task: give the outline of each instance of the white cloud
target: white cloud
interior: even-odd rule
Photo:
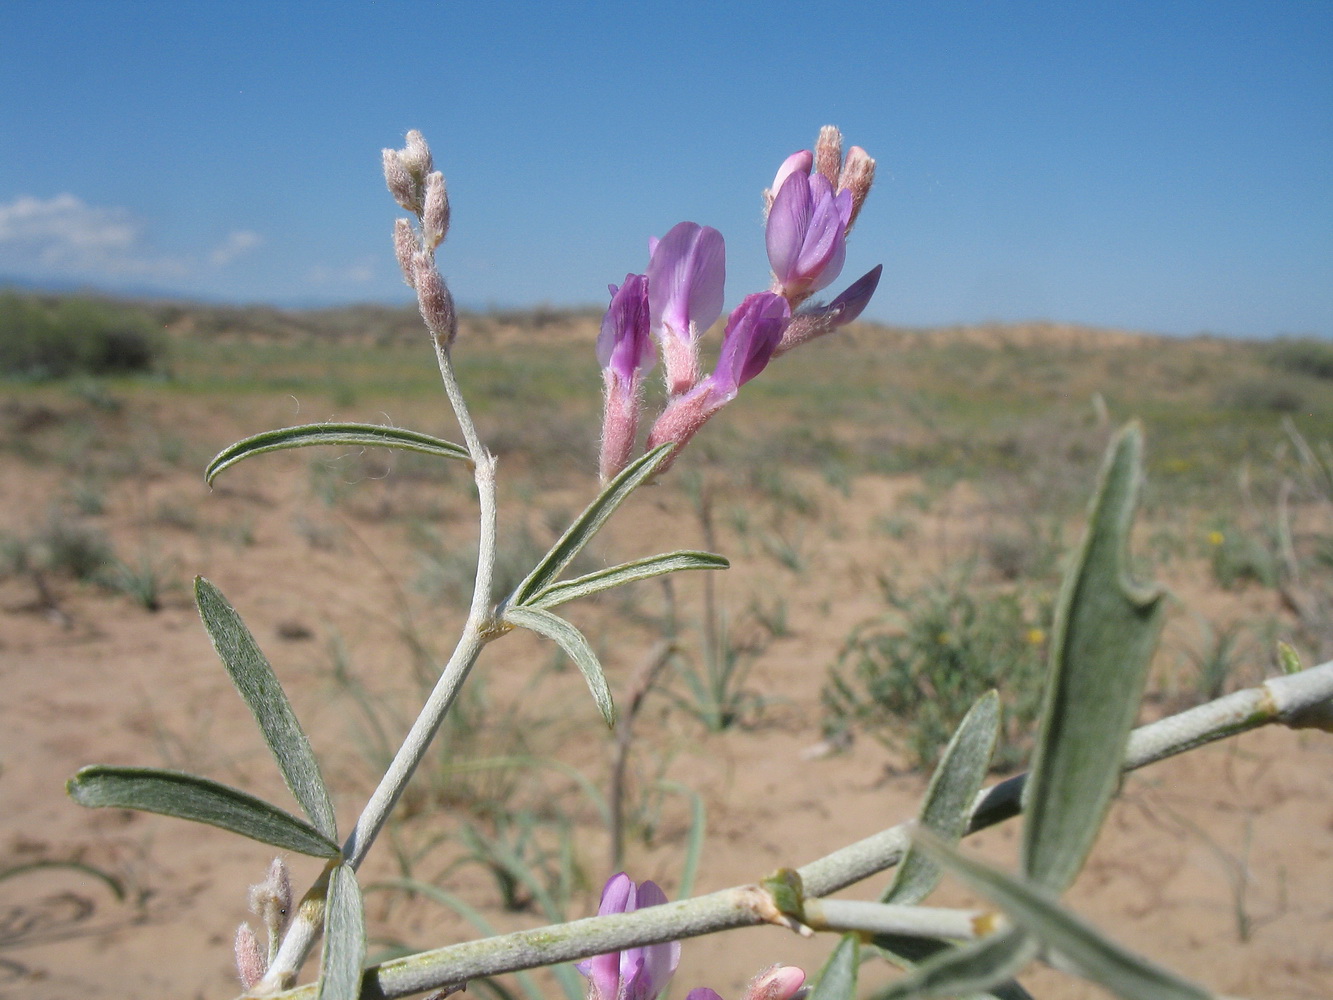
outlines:
[[[263,243],[260,234],[246,230],[233,231],[213,250],[192,254],[168,254],[153,246],[147,236],[145,224],[125,208],[89,205],[73,193],[62,193],[46,200],[25,195],[0,205],[0,270],[36,276],[73,276],[95,280],[121,278],[160,280],[196,276],[204,267],[224,268]]]
[[[22,256],[48,270],[107,270],[120,273],[142,270],[144,262],[136,252],[143,242],[142,226],[123,209],[92,207],[72,194],[64,193],[47,200],[23,196],[8,204],[0,204],[0,248],[9,251],[6,256]]]
[[[263,238],[258,234],[252,231],[243,230],[230,233],[224,242],[213,250],[209,256],[210,263],[217,267],[224,267],[263,243]]]

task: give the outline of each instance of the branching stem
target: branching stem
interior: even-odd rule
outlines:
[[[426,702],[344,844],[341,856],[354,868],[359,867],[422,759],[485,644],[497,635],[491,624],[491,595],[496,546],[497,508],[496,504],[495,459],[481,443],[456,378],[448,348],[435,339],[435,349],[442,378],[472,460],[479,499],[480,519],[477,568],[469,615],[456,646]],[[324,911],[323,889],[319,885],[307,893],[269,969],[256,991],[259,995],[290,987],[321,931]]]

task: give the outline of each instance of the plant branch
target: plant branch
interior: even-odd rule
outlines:
[[[427,700],[343,846],[342,858],[355,869],[360,865],[425,754],[484,645],[499,634],[493,627],[491,592],[496,543],[497,511],[496,507],[495,458],[482,446],[458,384],[447,347],[432,337],[446,392],[457,416],[473,465],[479,499],[480,521],[477,568],[469,614],[457,644]],[[280,948],[258,989],[271,992],[291,986],[321,931],[324,914],[324,888],[318,884],[305,895]]]
[[[758,886],[743,886],[629,913],[595,917],[452,945],[367,968],[361,995],[386,1000],[482,977],[580,959],[621,950],[768,922],[797,929],[821,924],[821,928],[876,930],[898,919],[897,911],[904,908],[818,899],[897,864],[908,846],[911,823],[903,823],[813,862],[796,871],[803,883],[804,921],[778,911],[770,892]],[[1124,765],[1128,771],[1216,740],[1272,723],[1333,731],[1333,665],[1333,661],[1300,673],[1275,679],[1137,729],[1130,735]],[[972,807],[971,833],[1019,813],[1025,774],[983,790]],[[988,915],[953,912],[936,917],[928,910],[913,932],[910,918],[892,925],[895,933],[937,936],[941,927],[932,920],[950,922],[950,936],[963,936],[969,925],[974,935],[987,930]],[[318,988],[313,985],[281,994],[284,1000],[313,1000]]]

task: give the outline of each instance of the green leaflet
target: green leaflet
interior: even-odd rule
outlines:
[[[614,726],[615,712],[612,697],[599,661],[583,634],[570,623],[548,611],[520,606],[511,606],[504,611],[503,620],[510,624],[528,629],[557,642],[575,663],[581,672],[607,725]]]
[[[978,994],[1000,997],[1024,996],[1026,991],[1008,981],[1031,961],[1037,951],[1037,944],[1025,934],[1014,932],[1000,932],[938,953],[923,959],[912,972],[875,995],[874,1000],[918,1000],[924,998],[970,996]]]
[[[1126,741],[1136,715],[1163,618],[1164,604],[1161,588],[1136,585],[1127,566],[1128,541],[1141,475],[1142,434],[1138,423],[1131,423],[1113,438],[1102,468],[1085,535],[1060,592],[1052,631],[1050,672],[1042,723],[1024,799],[1023,871],[1030,880],[1057,892],[1065,890],[1082,867],[1118,785]]]
[[[951,843],[956,843],[966,831],[972,805],[986,776],[999,731],[1000,707],[998,692],[992,690],[975,703],[960,724],[943,753],[926,793],[918,822]],[[938,885],[942,873],[936,861],[914,848],[909,849],[898,867],[893,881],[880,900],[885,903],[912,904],[920,902]]]
[[[729,568],[729,561],[724,557],[710,553],[690,550],[680,550],[628,562],[590,573],[572,580],[550,584],[522,604],[525,608],[548,608],[605,591],[615,587],[679,571]]]
[[[463,446],[422,433],[394,427],[372,424],[340,422],[315,424],[270,430],[238,441],[215,456],[205,469],[206,482],[210,484],[224,470],[251,456],[294,448],[322,445],[330,446],[383,447],[414,451],[446,458],[471,462],[471,457]]]
[[[916,843],[934,856],[952,873],[999,905],[1019,928],[1038,939],[1060,957],[1060,965],[1128,1000],[1210,1000],[1212,994],[1118,946],[1055,902],[1053,894],[1033,883],[1019,880],[964,855],[928,831],[917,830]]]
[[[348,864],[338,864],[330,874],[327,895],[318,1000],[360,1000],[366,946],[363,900],[354,870]]]
[[[842,936],[838,945],[821,970],[817,981],[810,992],[808,1000],[855,1000],[860,957],[859,952],[859,935],[851,933]]]
[[[611,480],[557,541],[532,571],[516,588],[504,604],[511,606],[523,606],[529,604],[548,587],[588,543],[611,515],[637,487],[650,478],[668,457],[676,445],[669,442],[638,458]]]
[[[163,814],[216,826],[274,846],[317,857],[336,857],[340,846],[315,827],[267,802],[241,791],[198,776],[164,769],[94,765],[81,769],[67,784],[67,791],[75,801],[84,806],[130,808]]]
[[[195,594],[199,612],[216,650],[239,692],[252,712],[290,790],[317,829],[333,841],[337,837],[335,817],[330,797],[309,743],[272,668],[239,615],[216,587],[201,577],[195,580]]]

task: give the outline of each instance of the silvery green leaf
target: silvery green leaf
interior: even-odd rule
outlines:
[[[939,859],[946,869],[998,905],[1017,926],[1038,940],[1059,958],[1059,966],[1101,986],[1125,1000],[1211,1000],[1211,993],[1124,949],[1059,905],[1051,892],[1039,885],[1014,878],[971,858],[924,830],[916,831],[917,844]]]
[[[956,949],[957,945],[947,940],[891,934],[876,934],[870,939],[872,945],[878,949],[888,961],[909,970],[944,952]],[[1031,994],[1016,981],[1012,979],[972,995],[968,1000],[1033,1000]]]
[[[843,935],[839,943],[821,970],[818,978],[811,990],[808,1000],[855,1000],[859,962],[859,935],[850,933]]]
[[[81,769],[67,784],[68,793],[81,805],[92,807],[113,807],[143,810],[213,825],[274,846],[317,857],[334,857],[340,853],[337,843],[306,822],[257,797],[199,776],[161,769],[104,765],[94,765]]]
[[[549,585],[521,605],[530,608],[548,608],[626,584],[685,570],[724,569],[729,568],[729,561],[722,556],[700,551],[681,550],[657,555],[596,571],[574,579]]]
[[[527,604],[559,575],[588,543],[605,522],[636,488],[652,476],[676,447],[669,441],[632,462],[620,473],[607,483],[600,493],[572,524],[531,572],[516,588],[505,603],[516,606]]]
[[[1023,996],[1024,992],[1012,982],[1013,976],[1031,961],[1037,953],[1037,944],[1028,935],[1015,931],[1002,931],[940,952],[922,960],[916,968],[874,996],[874,1000],[917,1000],[923,998],[989,996],[1006,997]]]
[[[288,787],[315,827],[328,838],[337,839],[336,824],[331,800],[310,745],[271,666],[239,615],[216,587],[202,577],[195,580],[195,595],[200,615],[216,650],[236,687],[254,716]]]
[[[548,611],[512,605],[504,610],[503,619],[510,624],[528,629],[557,642],[580,670],[607,725],[614,726],[615,712],[612,697],[599,661],[583,634],[570,623]]]
[[[205,469],[206,480],[210,485],[218,474],[246,458],[260,454],[294,448],[313,446],[365,447],[369,446],[393,448],[419,452],[456,460],[471,461],[469,453],[463,446],[422,433],[394,427],[363,423],[333,422],[276,429],[246,438],[233,444],[215,456]]]
[[[363,901],[354,870],[345,863],[336,866],[330,874],[326,900],[324,935],[318,996],[318,1000],[359,1000],[366,948]]]
[[[1039,735],[1024,798],[1023,870],[1029,879],[1058,892],[1065,890],[1082,867],[1120,780],[1125,745],[1137,712],[1163,618],[1164,604],[1162,589],[1133,582],[1127,566],[1129,537],[1141,474],[1142,433],[1136,422],[1117,433],[1108,450],[1090,508],[1089,525],[1060,591],[1052,630],[1050,672]]]
[[[992,690],[975,703],[960,724],[943,753],[927,790],[918,821],[950,843],[956,843],[966,831],[972,805],[987,774],[999,731],[1000,705],[998,693]],[[886,903],[909,904],[918,903],[933,891],[940,881],[941,871],[934,859],[910,847],[898,867],[893,881],[880,900]]]

